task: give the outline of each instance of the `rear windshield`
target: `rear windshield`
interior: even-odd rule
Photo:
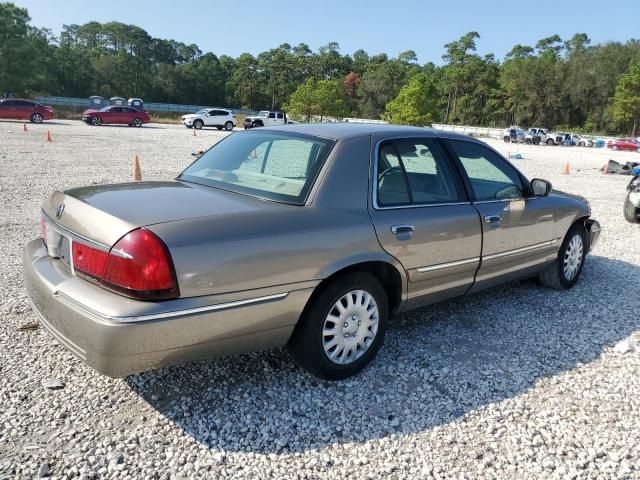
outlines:
[[[234,133],[212,147],[182,173],[179,179],[276,201],[297,204],[303,204],[308,193],[334,142],[323,138],[290,133],[259,131]]]

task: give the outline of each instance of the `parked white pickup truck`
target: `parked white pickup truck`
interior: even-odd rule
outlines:
[[[243,124],[244,128],[247,129],[256,127],[282,125],[289,123],[285,112],[279,111],[266,111],[260,111],[257,115],[245,117]]]
[[[537,145],[541,143],[545,143],[550,145],[554,145],[553,135],[549,133],[546,129],[542,128],[532,127],[526,132],[525,139],[525,143]]]

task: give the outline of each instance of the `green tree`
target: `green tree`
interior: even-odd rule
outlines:
[[[407,84],[401,89],[397,97],[386,105],[385,111],[380,118],[395,124],[421,126],[430,125],[433,121],[433,113],[436,107],[435,88],[429,81],[424,74],[417,74],[411,78]]]
[[[616,87],[614,101],[614,120],[625,128],[631,127],[631,135],[636,136],[638,129],[638,122],[640,119],[640,63],[636,63],[630,68],[628,73],[620,76]]]
[[[307,121],[311,121],[313,117],[318,117],[321,122],[325,116],[339,117],[344,114],[345,108],[345,104],[341,88],[337,80],[317,80],[309,78],[293,92],[285,108],[290,115],[299,118],[303,118]]]

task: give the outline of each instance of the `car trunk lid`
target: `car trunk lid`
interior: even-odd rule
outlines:
[[[155,181],[91,186],[73,189],[63,192],[54,192],[43,205],[43,210],[52,226],[79,239],[85,239],[106,247],[112,246],[123,236],[132,230],[140,227],[179,220],[210,216],[222,216],[281,207],[281,205],[247,196],[224,191],[219,189],[178,181]]]

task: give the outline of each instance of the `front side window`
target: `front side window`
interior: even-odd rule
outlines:
[[[179,179],[267,199],[296,204],[303,204],[307,195],[334,142],[329,140],[311,136],[276,132],[250,133],[232,134],[206,152],[180,175]]]
[[[454,175],[446,159],[433,139],[410,139],[384,142],[379,149],[377,172],[377,198],[379,206],[389,206],[433,204],[456,202],[460,200]]]
[[[275,118],[275,114],[274,112],[270,112],[268,115],[268,118]]]
[[[516,169],[500,156],[488,148],[478,143],[458,140],[449,140],[459,158],[468,177],[476,200],[481,201],[499,200],[522,197],[524,193],[521,179]]]

